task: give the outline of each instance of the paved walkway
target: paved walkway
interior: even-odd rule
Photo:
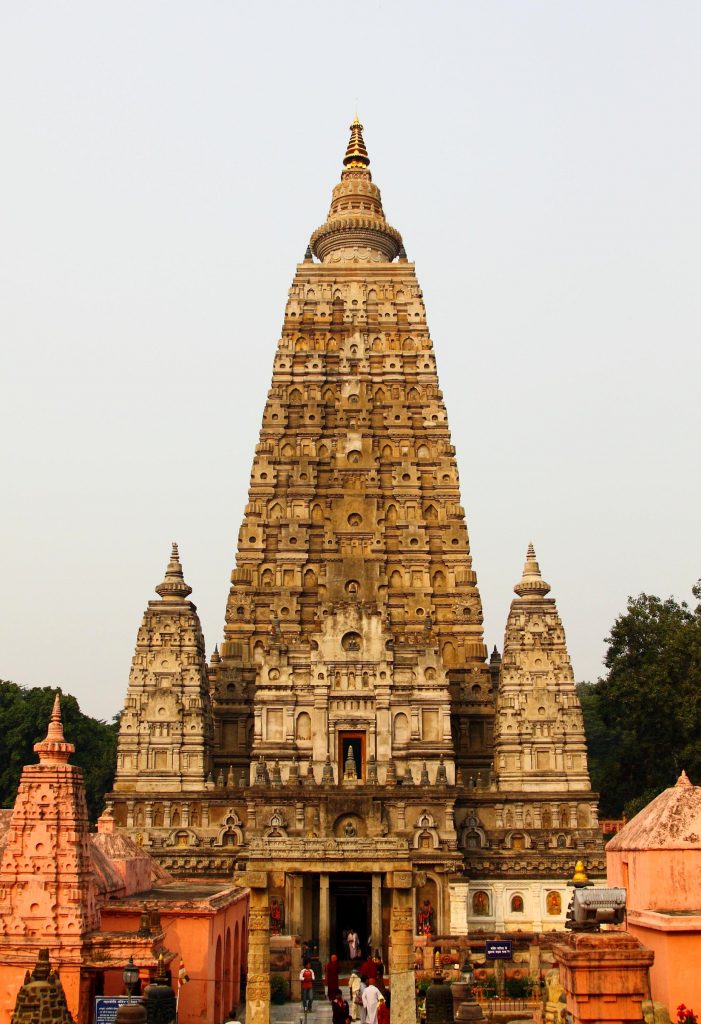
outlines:
[[[300,1002],[290,1002],[280,1005],[270,1005],[270,1024],[329,1024],[332,1018],[331,1006],[327,999],[320,999],[313,1003],[312,1011],[305,1016]],[[245,1024],[245,1007],[241,1005],[237,1018],[240,1024]]]
[[[306,1015],[306,1021],[300,1002],[289,1002],[279,1006],[271,1005],[270,1021],[274,1024],[329,1024],[332,1018],[330,1002],[325,998],[314,1001],[312,1011]]]

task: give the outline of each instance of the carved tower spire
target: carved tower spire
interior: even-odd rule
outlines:
[[[67,761],[76,748],[64,738],[59,697],[57,693],[45,739],[34,746],[40,763],[24,766],[12,814],[7,842],[0,863],[0,964],[34,961],[40,948],[48,948],[52,957],[62,963],[65,977],[79,977],[83,944],[88,934],[99,929],[97,894],[90,854],[88,833],[89,825],[82,770]]]
[[[299,263],[289,296],[252,475],[228,602],[220,663],[209,666],[216,714],[222,725],[218,764],[249,762],[250,757],[279,758],[284,782],[294,759],[312,760],[318,782],[329,757],[336,782],[343,780],[350,733],[363,739],[363,754],[355,769],[361,782],[366,776],[367,759],[376,759],[378,780],[383,783],[390,765],[419,773],[425,761],[433,782],[442,756],[451,783],[455,777],[455,757],[472,778],[489,773],[493,703],[482,633],[482,615],[459,490],[458,474],[421,293],[412,262],[396,259],[402,247],[401,234],[386,221],[379,190],[372,180],[362,126],[356,117],[326,221],[312,233],[310,246],[320,263]]]
[[[120,723],[115,790],[158,793],[165,791],[198,791],[203,788],[210,766],[212,735],[212,722],[203,636],[196,607],[188,598],[193,590],[185,581],[177,544],[173,543],[170,559],[162,582],[155,588],[161,600],[149,602],[138,634],[124,710]]]
[[[563,628],[554,599],[547,597],[551,587],[542,577],[533,545],[529,544],[522,576],[514,588],[517,597],[512,603],[506,627],[497,705],[498,713],[495,741],[495,760],[499,789],[526,792],[590,792],[583,720]]]

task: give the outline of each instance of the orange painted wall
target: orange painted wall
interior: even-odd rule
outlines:
[[[623,885],[628,891],[627,905],[630,909],[690,911],[701,912],[701,850],[683,849],[664,849],[657,850],[607,851],[607,874],[610,885]]]
[[[26,970],[33,970],[36,963],[36,951],[32,951],[28,960],[25,964],[18,963],[0,965],[0,1024],[10,1024],[16,1001],[18,991],[24,980]],[[80,999],[80,967],[63,966],[60,971],[60,977],[66,997],[68,1008],[75,1020],[79,1019]]]
[[[248,896],[244,893],[228,906],[208,912],[160,906],[161,924],[165,934],[165,947],[178,954],[172,964],[173,983],[176,990],[179,967],[184,963],[190,981],[181,987],[179,995],[178,1024],[221,1024],[230,1010],[239,1002],[241,967],[246,967],[246,937],[248,906]],[[102,928],[111,931],[135,930],[138,925],[138,912],[106,907],[102,910]]]
[[[701,1010],[701,850],[683,849],[607,851],[607,872],[609,885],[623,885],[627,889],[628,931],[656,954],[650,974],[653,999],[665,1003],[674,1019],[677,1006],[682,1003],[693,1008],[698,1015]]]
[[[675,1019],[677,1005],[681,1003],[691,1007],[698,1015],[701,1011],[701,932],[665,932],[629,924],[628,931],[655,953],[655,961],[650,973],[651,987],[654,1000],[664,1003],[670,1011],[670,1016]]]

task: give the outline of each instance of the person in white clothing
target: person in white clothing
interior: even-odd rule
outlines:
[[[355,1022],[360,1020],[364,1009],[362,1002],[362,982],[358,971],[354,969],[350,974],[349,983],[349,1003],[351,1019]]]
[[[352,960],[359,958],[360,954],[360,949],[359,936],[352,927],[347,936],[347,940],[349,949],[349,955]]]
[[[373,980],[370,980],[362,996],[364,1006],[366,1010],[366,1024],[377,1024],[377,1010],[378,1004],[381,994],[379,990],[376,986]]]

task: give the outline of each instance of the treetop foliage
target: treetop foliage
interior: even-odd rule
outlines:
[[[42,740],[46,735],[56,692],[56,688],[46,687],[24,688],[11,682],[0,680],[0,806],[13,807],[22,770],[25,764],[36,764],[37,756],[33,750],[34,744]],[[117,729],[116,723],[106,723],[83,714],[75,697],[60,691],[64,732],[67,740],[77,747],[70,761],[83,769],[89,815],[93,823],[102,811],[104,794],[111,789],[115,772]]]
[[[630,818],[663,789],[673,785],[684,768],[694,784],[701,784],[701,602],[692,608],[685,601],[642,594],[629,598],[626,612],[617,618],[610,632],[605,662],[609,673],[595,684],[579,683],[578,690],[584,713],[593,786],[601,793],[600,816],[618,816],[624,811]],[[691,590],[697,601],[701,601],[701,581]]]

